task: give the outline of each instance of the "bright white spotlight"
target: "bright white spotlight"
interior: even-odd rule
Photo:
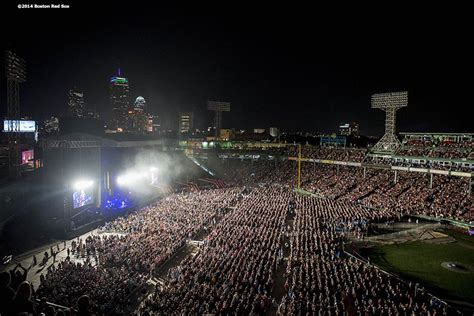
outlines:
[[[73,183],[73,188],[76,190],[80,190],[85,189],[93,186],[93,181],[91,180],[79,180]]]
[[[117,184],[121,185],[125,184],[125,176],[118,176],[117,179]]]
[[[150,167],[149,171],[150,170],[152,172],[158,171],[157,170],[157,168],[155,167]]]

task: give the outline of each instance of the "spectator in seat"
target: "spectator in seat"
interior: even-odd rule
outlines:
[[[0,308],[0,315],[5,315],[9,314],[9,308],[11,307],[11,303],[15,295],[15,291],[10,287],[11,278],[10,273],[6,272],[2,272],[0,275],[0,303],[1,301]]]
[[[93,314],[90,312],[90,308],[89,297],[86,295],[84,295],[79,298],[77,303],[78,307],[78,309],[77,316],[88,316]]]
[[[15,315],[21,313],[36,314],[33,302],[31,299],[31,291],[32,293],[31,284],[27,281],[23,281],[18,287],[16,294],[12,302],[12,313]]]

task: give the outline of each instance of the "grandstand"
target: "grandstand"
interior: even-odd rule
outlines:
[[[400,133],[402,140],[402,146],[392,155],[379,155],[373,154],[369,155],[368,161],[381,161],[388,164],[406,166],[418,166],[427,168],[449,170],[467,171],[471,173],[474,168],[474,145],[473,140],[474,134],[470,133],[405,133]]]
[[[410,237],[421,251],[425,251],[426,236],[452,236],[445,241],[456,244],[461,237],[450,232],[467,230],[474,220],[472,185],[472,134],[403,134],[400,148],[392,154],[376,154],[369,149],[335,145],[325,142],[322,146],[250,142],[220,143],[186,142],[175,148],[164,143],[135,143],[79,136],[80,140],[64,139],[45,144],[46,165],[59,164],[69,172],[86,169],[92,178],[134,180],[129,190],[159,190],[159,195],[143,195],[139,203],[123,212],[113,209],[90,232],[74,238],[52,243],[6,260],[3,270],[2,278],[14,288],[26,280],[34,285],[35,311],[84,309],[97,315],[160,314],[276,314],[280,315],[309,314],[393,313],[434,314],[471,313],[474,309],[462,290],[472,279],[469,273],[447,294],[423,278],[393,271],[360,255],[360,247],[384,241],[384,248],[391,243],[411,245]],[[161,152],[152,169],[166,170],[158,182],[152,172],[150,182],[140,183],[132,172],[152,154],[140,146],[156,146],[151,152]],[[384,227],[388,223],[409,227],[408,231],[366,238],[373,226]],[[105,182],[97,190],[97,208],[121,186]],[[71,151],[68,158],[66,144],[89,147],[87,156]],[[469,266],[469,257],[450,251],[460,265]],[[132,169],[123,164],[129,155],[139,156]],[[414,220],[429,221],[427,234]],[[53,175],[50,183],[60,183]],[[418,152],[430,154],[420,158]]]
[[[297,164],[296,145],[270,147],[265,149],[253,146],[251,150],[234,148],[196,149],[185,151],[190,163],[203,172],[193,178],[176,182],[181,188],[181,194],[168,190],[162,198],[135,211],[130,215],[110,221],[91,233],[34,253],[37,263],[31,253],[17,258],[5,268],[13,269],[18,261],[28,272],[26,279],[34,283],[37,298],[45,297],[55,309],[74,309],[80,296],[87,293],[89,309],[96,314],[128,314],[133,312],[170,313],[222,313],[235,312],[245,314],[275,313],[291,315],[301,311],[329,313],[370,310],[375,313],[386,307],[396,314],[405,309],[415,313],[462,311],[471,308],[440,296],[434,296],[425,289],[400,279],[348,253],[343,244],[363,239],[370,223],[399,222],[410,216],[424,216],[432,221],[449,220],[466,225],[474,219],[471,172],[375,164],[367,161],[370,153],[367,149],[302,146],[300,187],[311,195],[301,195],[291,190],[297,186]],[[370,281],[378,304],[362,295]],[[396,303],[385,298],[395,293],[404,293]],[[392,284],[399,290],[384,288],[385,284]],[[350,292],[354,283],[360,290]],[[99,283],[79,281],[99,279]],[[57,291],[59,283],[67,286]]]

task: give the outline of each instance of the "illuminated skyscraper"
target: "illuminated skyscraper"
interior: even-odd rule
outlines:
[[[68,116],[79,118],[85,117],[84,116],[84,93],[79,91],[75,88],[68,91]]]
[[[134,103],[134,107],[128,111],[128,117],[131,123],[131,127],[129,129],[133,131],[142,133],[147,131],[148,120],[148,116],[145,111],[146,105],[146,100],[140,96],[136,98]]]
[[[124,131],[128,129],[128,114],[130,102],[129,99],[129,86],[128,79],[121,76],[120,67],[118,71],[118,76],[115,76],[110,79],[110,100],[112,108],[113,114],[112,122],[111,127],[118,130]]]
[[[141,111],[145,111],[146,107],[146,103],[145,99],[141,96],[139,96],[135,99],[134,106],[134,110],[138,112]]]
[[[161,127],[160,118],[158,115],[154,115],[150,114],[148,117],[147,132],[154,133],[160,133],[161,131]]]
[[[191,112],[181,112],[179,115],[179,127],[178,131],[180,134],[193,132],[192,131],[193,125],[193,113]]]

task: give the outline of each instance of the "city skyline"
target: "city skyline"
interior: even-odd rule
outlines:
[[[212,114],[205,109],[207,100],[220,100],[232,103],[232,112],[224,117],[223,128],[248,128],[278,126],[281,130],[327,132],[336,131],[340,121],[359,121],[361,134],[382,136],[383,132],[383,113],[370,108],[370,95],[381,92],[408,90],[411,104],[398,114],[398,131],[422,131],[471,132],[473,128],[468,116],[459,114],[469,109],[467,84],[458,75],[465,65],[463,57],[468,52],[459,38],[463,36],[456,23],[442,32],[434,26],[428,33],[415,24],[416,13],[408,14],[402,25],[396,24],[397,13],[387,19],[377,18],[378,32],[343,16],[328,24],[327,19],[311,18],[300,10],[289,11],[288,23],[278,23],[284,8],[277,8],[260,20],[261,10],[251,13],[242,8],[235,10],[237,17],[216,10],[205,14],[188,15],[165,7],[153,12],[138,9],[125,25],[110,25],[107,19],[121,10],[113,7],[103,18],[99,12],[92,12],[88,25],[77,26],[77,13],[88,9],[74,2],[75,7],[67,12],[12,12],[30,16],[33,22],[48,16],[53,17],[37,27],[47,35],[54,31],[55,36],[36,37],[25,28],[2,33],[2,47],[14,50],[28,62],[28,81],[22,85],[21,98],[22,115],[29,115],[39,119],[64,111],[67,91],[76,85],[86,94],[88,104],[106,118],[110,117],[107,81],[119,66],[133,84],[131,98],[142,96],[147,100],[149,111],[160,115],[166,128],[174,126],[180,111],[194,111],[196,124],[205,126],[212,122]],[[0,92],[1,115],[5,114],[6,97],[3,88]],[[456,111],[443,111],[443,121],[439,120],[439,112],[454,107]],[[64,27],[55,29],[58,22]],[[246,17],[244,22],[239,13]]]

